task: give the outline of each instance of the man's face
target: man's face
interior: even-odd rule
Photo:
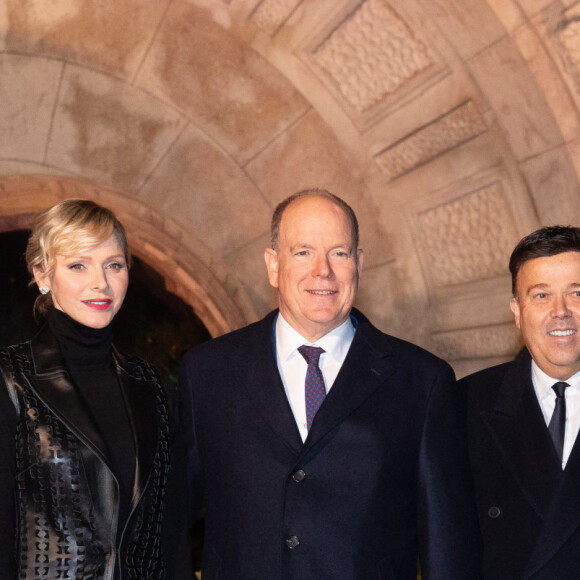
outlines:
[[[362,265],[362,250],[355,250],[349,221],[342,208],[327,199],[313,196],[299,198],[286,208],[282,217],[278,252],[271,249],[266,250],[265,257],[270,285],[278,289],[279,310],[289,324],[310,342],[314,342],[347,320],[355,297]]]
[[[510,305],[515,317],[515,324],[521,331],[528,350],[538,366],[547,374],[555,379],[566,380],[580,370],[580,252],[572,251],[549,257],[543,257],[530,260],[524,263],[517,275],[516,286],[518,299],[512,298]]]

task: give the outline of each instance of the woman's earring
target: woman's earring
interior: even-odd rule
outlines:
[[[40,293],[44,295],[48,294],[49,290],[45,287],[44,286],[40,286],[39,289]]]

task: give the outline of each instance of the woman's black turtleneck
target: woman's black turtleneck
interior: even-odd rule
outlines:
[[[79,323],[60,310],[54,309],[48,319],[48,324],[59,344],[65,367],[70,374],[72,381],[92,416],[103,442],[92,441],[107,459],[118,482],[120,491],[119,522],[119,535],[129,514],[135,469],[135,447],[124,400],[116,373],[112,351],[112,332],[111,325],[101,329],[90,328]]]

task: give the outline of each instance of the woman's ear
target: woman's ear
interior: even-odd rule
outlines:
[[[50,292],[51,287],[50,285],[50,281],[49,277],[45,275],[43,271],[36,267],[33,268],[33,273],[35,281],[38,286],[39,290],[42,294],[46,294]]]

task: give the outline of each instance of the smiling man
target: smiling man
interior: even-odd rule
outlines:
[[[264,252],[269,281],[278,291],[279,308],[257,323],[195,348],[184,359],[181,388],[191,394],[197,457],[201,460],[207,510],[203,570],[203,580],[363,580],[376,579],[416,580],[419,557],[424,580],[475,580],[479,572],[477,525],[471,490],[462,409],[451,368],[443,361],[416,346],[379,332],[353,305],[363,265],[356,215],[344,201],[324,190],[308,190],[287,198],[275,210],[271,227],[271,247]]]
[[[487,579],[576,580],[580,575],[580,450],[575,444],[580,424],[580,228],[553,226],[540,229],[521,240],[513,251],[510,261],[513,297],[510,304],[526,347],[513,362],[488,369],[466,378],[459,384],[469,391],[469,444],[481,528],[484,540],[484,572]]]

